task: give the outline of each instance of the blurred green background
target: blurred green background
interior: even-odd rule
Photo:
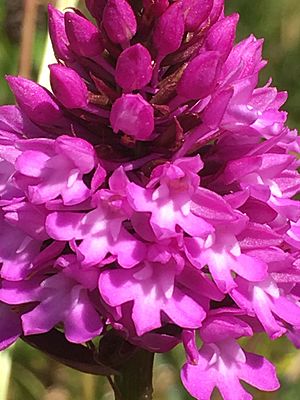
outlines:
[[[239,40],[253,32],[257,38],[265,37],[264,58],[269,60],[269,64],[262,73],[261,84],[265,83],[271,75],[274,85],[281,90],[289,90],[289,99],[284,108],[289,111],[289,124],[292,128],[300,126],[300,1],[296,0],[227,0],[227,13],[238,11],[241,17],[238,33]],[[105,379],[82,374],[62,366],[19,341],[12,349],[0,354],[0,400],[112,400],[113,396]],[[256,400],[300,400],[300,354],[283,338],[271,343],[262,336],[257,336],[244,344],[248,350],[263,354],[276,364],[282,385],[281,390],[276,393],[265,393],[253,392]],[[17,74],[18,71],[23,0],[0,0],[0,104],[12,103],[13,99],[4,80],[4,74]],[[179,381],[179,370],[184,360],[181,349],[176,349],[169,354],[157,356],[154,380],[154,400],[184,400],[191,399],[183,389]],[[32,69],[32,78],[37,77],[42,58],[46,34],[46,1],[40,1],[38,24],[34,45],[34,57]],[[5,385],[5,375],[9,375],[10,362],[12,360],[8,394],[1,392]],[[219,399],[217,393],[214,399]]]

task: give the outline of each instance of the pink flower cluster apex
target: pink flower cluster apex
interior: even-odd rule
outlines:
[[[285,335],[300,348],[300,204],[296,197],[300,190],[299,165],[299,139],[296,131],[286,127],[287,112],[281,111],[288,95],[274,88],[271,81],[258,88],[259,73],[266,63],[262,58],[263,41],[252,36],[235,44],[238,14],[225,16],[223,0],[100,0],[85,0],[94,22],[75,9],[62,13],[49,4],[49,30],[57,63],[49,66],[52,91],[22,77],[6,77],[18,105],[0,107],[0,350],[8,347],[22,335],[45,335],[61,326],[68,342],[82,344],[99,337],[105,342],[112,332],[136,346],[155,352],[166,352],[180,343],[184,346],[187,360],[181,371],[182,383],[196,400],[209,400],[215,387],[225,400],[251,400],[251,396],[240,383],[245,382],[261,390],[272,391],[279,388],[274,366],[261,356],[246,352],[237,341],[264,331],[271,340]]]

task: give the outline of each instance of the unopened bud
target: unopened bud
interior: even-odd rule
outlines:
[[[137,24],[136,20],[135,15],[130,5],[124,0],[108,0],[104,10],[103,17],[103,25],[106,32],[111,41],[115,43],[121,44],[128,43],[132,38],[135,34],[137,29]]]
[[[147,14],[155,17],[158,17],[164,13],[165,11],[169,6],[169,1],[167,0],[143,0],[143,5],[145,10]]]
[[[145,47],[140,44],[137,44],[124,50],[119,57],[117,62],[116,71],[116,80],[119,85],[127,92],[142,88],[150,82],[152,75],[151,56],[149,52]]]
[[[159,54],[159,55],[164,56],[177,50],[181,45],[184,33],[184,17],[182,9],[182,4],[178,2],[179,3],[173,3],[161,16],[158,20],[154,29],[153,36],[153,43]]]
[[[203,22],[208,18],[213,6],[213,0],[183,0],[183,10],[185,17],[185,30],[188,32],[192,32],[196,31]]]
[[[67,108],[73,109],[78,108],[84,108],[87,106],[88,98],[88,91],[86,86],[80,76],[72,69],[59,64],[54,64],[49,66],[50,70],[50,79],[51,85],[53,92],[59,101]]]
[[[11,89],[15,96],[17,103],[30,119],[38,124],[47,125],[52,125],[59,121],[63,116],[59,106],[55,101],[51,93],[46,89],[32,81],[21,77],[8,76],[7,80]]]
[[[74,53],[84,57],[92,57],[101,55],[104,49],[101,36],[99,31],[95,25],[85,18],[73,12],[66,12],[65,15],[65,24],[67,36],[70,42],[70,46]]]
[[[115,102],[112,107],[110,118],[111,125],[115,133],[121,130],[123,132],[139,140],[148,140],[154,129],[154,110],[152,106],[139,95],[129,94],[128,95],[124,95]]]
[[[107,1],[105,0],[86,0],[85,2],[87,8],[91,14],[96,20],[99,24],[101,23],[104,9]]]
[[[50,3],[48,9],[48,13],[49,33],[56,58],[65,61],[69,61],[74,58],[70,49],[69,48],[69,42],[68,38],[66,34],[65,27],[64,14],[58,10],[54,8]]]
[[[187,67],[184,72],[177,86],[177,91],[179,95],[184,97],[188,99],[200,99],[205,97],[211,93],[214,88],[216,84],[217,67],[218,67],[220,57],[218,52],[206,52],[201,54],[192,60]]]

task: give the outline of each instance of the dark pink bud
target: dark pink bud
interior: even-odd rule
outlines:
[[[239,19],[239,14],[232,14],[232,15],[224,18],[217,22],[209,31],[207,37],[205,41],[205,49],[210,50],[218,51],[226,57],[227,57],[231,50],[233,46],[236,33],[237,24]]]
[[[150,82],[152,75],[151,56],[149,52],[145,47],[140,44],[137,44],[124,50],[119,57],[117,63],[115,77],[116,77],[116,81],[127,93],[133,90],[140,89]]]
[[[218,67],[220,56],[218,52],[206,52],[201,54],[192,60],[187,67],[184,72],[177,86],[177,91],[179,95],[184,97],[187,99],[200,99],[205,97],[211,93],[214,88],[216,84],[217,67]]]
[[[169,1],[167,0],[143,0],[143,5],[145,10],[148,15],[151,15],[155,17],[158,17],[163,14],[165,10],[169,7]]]
[[[65,24],[67,36],[70,42],[70,46],[74,53],[84,57],[91,57],[101,55],[104,49],[102,40],[101,35],[99,31],[96,26],[92,24],[89,20],[73,12],[65,12]]]
[[[112,107],[110,118],[111,125],[115,133],[121,130],[123,132],[139,140],[148,140],[154,129],[154,111],[152,106],[139,95],[127,94],[116,100]]]
[[[8,76],[7,80],[11,89],[15,96],[17,103],[30,119],[38,124],[47,125],[52,125],[59,121],[63,116],[59,106],[55,101],[52,94],[46,89],[32,81],[21,77]]]
[[[106,0],[86,0],[85,2],[87,8],[91,14],[97,21],[99,24],[102,20],[103,12],[106,4]]]
[[[59,101],[67,108],[73,109],[76,108],[83,108],[87,106],[88,100],[88,92],[87,88],[85,84],[79,75],[72,69],[59,64],[54,64],[49,66],[50,70],[50,79],[51,85],[53,92]]]
[[[69,48],[69,41],[67,37],[65,29],[64,14],[58,10],[54,8],[50,3],[48,6],[48,14],[49,32],[54,52],[56,58],[65,61],[71,61],[74,57],[71,52]]]
[[[209,16],[213,6],[213,0],[183,0],[183,10],[185,17],[185,30],[188,32],[192,32],[196,31],[199,27]]]
[[[209,17],[210,23],[211,25],[218,21],[223,15],[224,17],[224,0],[214,0],[213,3],[213,7]]]
[[[135,15],[130,5],[124,0],[108,0],[104,10],[103,17],[103,25],[107,34],[112,42],[120,44],[125,44],[129,42],[135,34],[137,29],[137,24],[136,20]]]
[[[177,50],[180,46],[183,38],[184,32],[184,17],[182,7],[182,5],[179,1],[178,3],[173,3],[161,16],[158,20],[154,29],[153,36],[153,44],[158,51],[159,55],[164,56]]]

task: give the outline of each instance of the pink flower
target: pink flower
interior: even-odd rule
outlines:
[[[224,400],[250,400],[253,398],[243,387],[240,382],[241,380],[261,390],[268,391],[272,391],[279,388],[279,383],[275,374],[275,369],[273,365],[262,357],[248,352],[244,352],[236,342],[232,339],[228,339],[214,344],[204,344],[199,353],[199,359],[196,365],[185,364],[181,376],[184,385],[194,398],[201,400],[210,400],[214,387],[218,388]]]
[[[251,400],[252,396],[246,392],[239,380],[241,380],[261,390],[270,391],[276,390],[280,385],[276,377],[274,366],[262,357],[254,354],[243,351],[235,339],[241,336],[247,336],[252,335],[252,331],[249,325],[236,317],[232,315],[212,314],[206,321],[200,331],[200,336],[204,342],[194,363],[188,363],[184,365],[181,376],[184,384],[188,391],[198,400],[210,400],[214,387],[218,388],[224,400],[239,399]]]
[[[203,219],[197,216],[192,212],[191,208],[193,200],[193,196],[196,192],[199,182],[199,178],[196,173],[198,172],[202,165],[200,158],[196,157],[188,160],[180,159],[173,164],[168,164],[158,167],[153,170],[150,182],[148,184],[146,189],[131,182],[128,186],[129,201],[136,212],[151,212],[150,224],[156,235],[160,239],[176,236],[178,235],[176,228],[177,225],[190,235],[205,236],[213,230],[213,227]]]
[[[82,179],[84,175],[88,173],[95,167],[96,163],[95,153],[93,148],[88,142],[75,138],[64,135],[55,140],[38,139],[30,141],[18,141],[16,147],[20,151],[15,161],[15,166],[17,173],[15,178],[19,187],[21,187],[27,194],[30,201],[34,204],[43,204],[56,198],[60,195],[64,204],[69,205],[77,204],[83,201],[89,197],[90,191],[84,183]]]

